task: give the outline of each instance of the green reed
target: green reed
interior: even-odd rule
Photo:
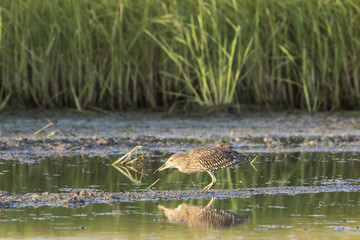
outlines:
[[[242,35],[241,26],[233,24],[229,18],[219,19],[219,14],[216,10],[217,8],[216,1],[211,1],[210,5],[199,0],[199,12],[197,16],[192,16],[188,19],[173,15],[166,21],[162,22],[166,29],[172,32],[174,36],[170,44],[161,36],[157,38],[156,33],[145,31],[161,48],[167,55],[176,67],[177,73],[163,72],[163,74],[177,81],[184,82],[188,89],[187,94],[187,98],[203,105],[209,106],[225,104],[230,104],[233,100],[238,83],[245,75],[241,73],[245,63],[249,56],[252,43],[251,39],[245,46],[242,42]],[[227,32],[222,31],[224,25],[228,27]],[[180,27],[174,28],[176,23]],[[171,94],[177,95],[178,91]]]
[[[310,111],[342,109],[353,109],[360,105],[359,53],[360,47],[358,24],[360,8],[357,0],[339,1],[312,0],[308,1],[266,1],[262,0],[228,1],[223,0],[173,1],[157,0],[129,1],[95,0],[61,1],[12,0],[2,2],[0,10],[0,109],[9,106],[61,107],[122,109],[135,107],[150,108],[168,107],[181,102],[194,102],[203,106],[216,106],[247,103],[267,106],[271,109],[279,108],[301,108]]]

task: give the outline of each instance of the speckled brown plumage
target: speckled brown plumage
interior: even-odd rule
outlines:
[[[251,160],[249,157],[242,153],[240,153],[229,148],[215,147],[198,147],[183,153],[178,153],[171,156],[164,165],[159,168],[155,172],[163,170],[169,168],[178,168],[182,172],[187,173],[204,172],[208,172],[212,178],[212,182],[204,189],[209,189],[216,183],[216,179],[212,171],[223,168],[235,165],[244,162],[250,162]]]
[[[249,158],[245,155],[228,148],[212,147],[198,147],[200,148],[195,148],[187,152],[187,157],[192,159],[192,161],[199,161],[200,166],[205,171],[213,171],[218,169],[227,167],[232,166],[238,164],[242,162],[247,162]]]

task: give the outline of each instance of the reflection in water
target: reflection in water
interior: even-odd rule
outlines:
[[[180,221],[184,222],[188,227],[197,228],[209,229],[218,228],[224,228],[233,226],[247,222],[249,218],[248,216],[240,216],[231,212],[220,209],[214,208],[212,206],[214,199],[213,197],[210,202],[206,206],[202,206],[186,204],[181,204],[176,208],[167,208],[159,204],[158,209],[163,210],[168,219],[176,222]]]
[[[131,181],[135,183],[141,183],[141,181],[143,176],[143,172],[142,163],[141,165],[140,163],[141,169],[141,171],[138,171],[135,167],[137,166],[134,161],[140,160],[141,163],[144,161],[144,155],[142,150],[142,146],[137,146],[124,155],[114,162],[113,162],[112,166],[114,167],[126,177]],[[141,174],[140,178],[136,175]],[[134,178],[132,172],[130,171],[134,172]],[[134,152],[134,157],[133,155]]]
[[[133,167],[132,166],[120,165],[113,165],[115,164],[111,165],[115,168],[127,178],[134,183],[141,183],[142,179],[144,174],[143,175],[143,171],[141,168],[141,172]],[[133,174],[131,173],[132,171],[133,173]],[[139,175],[141,176],[138,176]]]

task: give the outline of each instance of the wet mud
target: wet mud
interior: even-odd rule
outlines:
[[[97,192],[86,189],[72,193],[51,193],[47,192],[41,193],[14,194],[2,191],[0,191],[0,208],[19,207],[24,207],[33,206],[31,207],[48,206],[81,207],[90,204],[104,203],[111,204],[122,202],[137,201],[177,200],[211,198],[226,198],[231,197],[244,198],[259,194],[268,195],[285,194],[289,195],[302,194],[333,192],[360,192],[360,186],[352,185],[330,185],[328,186],[320,186],[294,187],[290,186],[286,187],[265,187],[255,188],[233,189],[194,190],[178,190],[156,191],[151,190],[144,192],[116,192],[112,193],[108,192]]]
[[[174,152],[186,150],[196,146],[214,144],[223,141],[231,143],[233,147],[246,152],[276,152],[299,151],[360,151],[360,114],[352,113],[323,114],[285,113],[259,113],[223,114],[211,116],[172,116],[162,113],[99,113],[57,112],[24,112],[19,113],[15,112],[1,112],[0,117],[0,159],[11,160],[38,158],[53,158],[79,155],[83,154],[91,156],[107,156],[123,154],[136,145],[142,145],[147,152],[155,151]]]

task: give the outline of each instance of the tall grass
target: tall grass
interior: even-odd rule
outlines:
[[[145,33],[153,39],[161,48],[175,65],[177,69],[177,75],[167,72],[163,72],[163,74],[180,82],[184,82],[188,89],[186,97],[202,105],[212,106],[213,105],[229,104],[234,100],[235,91],[239,81],[244,78],[246,74],[240,75],[249,56],[252,40],[248,41],[244,47],[242,41],[243,40],[241,26],[233,24],[229,18],[219,19],[219,14],[217,11],[216,1],[212,1],[210,6],[199,0],[199,13],[195,16],[190,16],[189,19],[173,19],[169,22],[164,22],[165,27],[174,34],[171,46],[161,35],[158,37],[145,29]],[[230,33],[222,31],[222,24],[228,25],[231,28],[226,30]],[[176,22],[179,27],[174,27]],[[176,91],[173,95],[179,95]]]
[[[360,66],[360,8],[357,0],[337,1],[314,0],[304,1],[267,1],[183,0],[179,1],[151,0],[136,1],[124,0],[117,1],[83,0],[73,1],[53,0],[49,1],[23,0],[14,0],[1,2],[0,77],[0,108],[8,106],[62,107],[123,109],[136,107],[149,108],[168,107],[179,102],[194,102],[203,106],[246,103],[264,105],[270,108],[301,108],[310,111],[359,108],[360,102],[359,70]]]

